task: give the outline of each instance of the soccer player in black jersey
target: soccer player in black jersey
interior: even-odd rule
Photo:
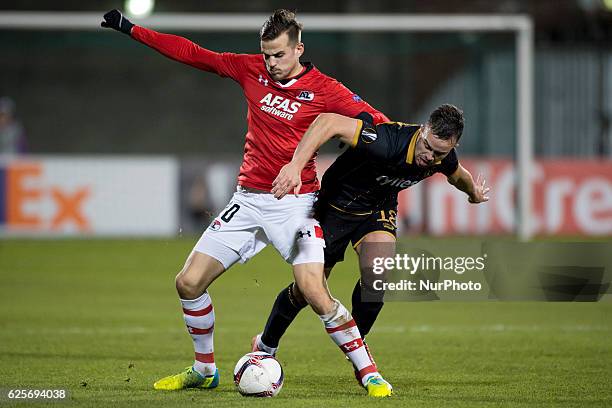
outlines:
[[[452,105],[444,104],[435,109],[425,125],[416,125],[394,122],[372,125],[366,115],[361,119],[355,119],[332,113],[321,114],[310,126],[298,145],[291,162],[283,167],[274,182],[272,191],[278,199],[289,193],[298,194],[301,186],[301,170],[322,144],[333,138],[349,145],[349,149],[340,155],[324,174],[318,200],[315,206],[315,217],[320,221],[326,243],[325,254],[325,271],[327,277],[335,264],[343,260],[346,247],[351,242],[360,259],[360,265],[367,265],[361,244],[365,242],[385,242],[394,244],[396,239],[397,196],[399,192],[438,172],[445,175],[449,183],[467,194],[470,203],[487,202],[489,189],[480,175],[475,182],[467,170],[459,164],[455,149],[462,134],[464,125],[463,111]],[[253,349],[275,354],[280,338],[299,312],[306,304],[297,286],[293,283],[280,292],[276,300],[263,333],[254,338]],[[372,286],[364,284],[368,278],[361,267],[361,278],[357,283],[352,295],[353,316],[363,338],[368,334],[383,305],[381,292],[369,294],[368,298],[376,301],[362,301],[362,286],[365,291]],[[372,256],[394,257],[395,245],[380,245],[381,251],[393,251],[389,253],[368,254],[368,258]]]

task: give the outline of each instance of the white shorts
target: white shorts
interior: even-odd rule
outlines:
[[[305,263],[324,263],[324,246],[323,231],[316,220],[312,218],[312,208],[315,198],[315,193],[301,194],[296,197],[290,194],[277,201],[273,194],[248,192],[239,186],[229,203],[221,213],[213,221],[195,245],[195,251],[207,254],[220,261],[226,269],[237,262],[245,263],[264,248],[271,243],[287,262],[294,265]]]

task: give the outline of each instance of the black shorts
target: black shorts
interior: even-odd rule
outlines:
[[[344,254],[349,242],[355,247],[360,244],[364,237],[371,232],[383,231],[392,234],[395,238],[397,228],[396,223],[397,207],[395,206],[364,215],[357,215],[344,212],[328,205],[324,211],[318,211],[317,218],[323,230],[326,247],[324,251],[325,257],[325,268],[332,268],[335,264],[344,260]]]

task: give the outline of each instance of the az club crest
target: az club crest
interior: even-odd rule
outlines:
[[[300,100],[311,101],[314,99],[314,92],[305,90],[300,91],[300,92],[296,98],[296,99]]]

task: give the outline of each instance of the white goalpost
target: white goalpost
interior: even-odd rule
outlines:
[[[533,24],[530,16],[520,15],[476,15],[372,14],[318,14],[300,13],[300,19],[310,31],[387,32],[510,32],[515,34],[516,62],[516,82],[517,96],[516,101],[517,145],[516,154],[518,210],[517,215],[517,236],[524,241],[529,240],[533,234],[531,219],[533,196],[531,177],[533,162],[533,122],[534,96],[533,92],[534,46]],[[263,14],[199,13],[158,13],[143,19],[133,18],[134,22],[156,29],[165,30],[232,32],[256,32],[268,16]],[[0,13],[0,29],[25,30],[99,30],[103,12],[31,12],[5,11]]]

